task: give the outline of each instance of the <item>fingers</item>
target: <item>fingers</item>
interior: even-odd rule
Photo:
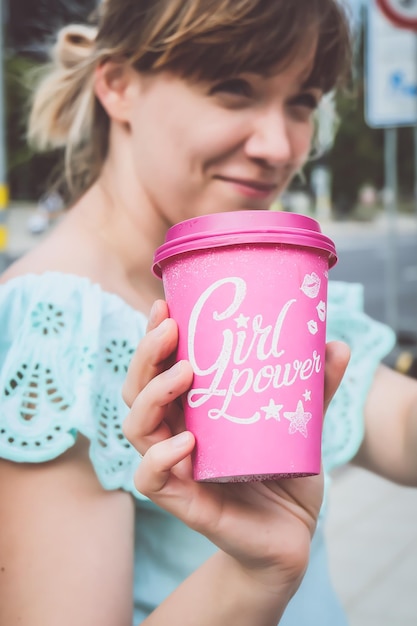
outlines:
[[[168,306],[165,300],[156,300],[153,305],[150,312],[147,328],[147,332],[155,328],[165,319],[169,316]]]
[[[126,379],[122,391],[122,396],[127,405],[131,406],[138,394],[146,384],[167,367],[166,361],[173,353],[177,347],[178,335],[177,326],[173,319],[168,317],[168,307],[164,301],[158,300],[153,306],[149,320],[147,333],[140,342],[130,364]]]
[[[183,464],[186,469],[185,476],[191,478],[191,463],[188,457],[194,446],[194,438],[191,433],[182,432],[184,427],[182,410],[176,402],[191,386],[193,375],[191,365],[186,361],[181,361],[169,367],[178,344],[178,331],[176,323],[169,317],[167,304],[163,301],[156,301],[151,312],[145,337],[141,341],[131,362],[123,391],[123,398],[131,409],[123,425],[123,433],[143,457],[137,472],[136,486],[143,494],[154,497],[161,490],[170,478],[174,481],[171,469],[187,458],[188,463]]]
[[[162,372],[146,384],[133,402],[131,409],[123,425],[123,432],[132,445],[144,456],[150,446],[171,436],[172,432],[171,428],[165,420],[167,416],[172,419],[180,410],[174,401],[187,391],[191,385],[193,377],[193,371],[188,361],[180,361],[166,371]]]
[[[185,431],[167,440],[158,443],[149,448],[137,470],[135,478],[135,487],[143,494],[156,502],[162,497],[163,499],[174,494],[161,493],[166,488],[169,481],[174,484],[178,482],[172,474],[173,468],[186,459],[191,453],[195,444],[195,439],[189,431]],[[189,464],[189,477],[191,480],[191,467]]]
[[[344,374],[350,358],[350,350],[348,345],[343,342],[337,341],[327,343],[326,348],[325,384],[324,397],[324,411],[326,411],[331,401],[339,386]]]

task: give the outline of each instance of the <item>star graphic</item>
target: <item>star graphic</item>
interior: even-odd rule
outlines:
[[[292,434],[299,432],[306,438],[308,437],[307,426],[306,426],[312,417],[312,414],[304,411],[303,402],[300,400],[297,405],[296,412],[285,412],[284,417],[291,422],[289,428],[289,433]]]
[[[275,404],[275,403],[271,398],[268,405],[260,408],[265,412],[265,420],[274,419],[278,421],[280,421],[280,412],[283,407],[283,405]]]
[[[248,322],[250,318],[245,316],[241,313],[238,318],[234,318],[234,320],[236,323],[237,324],[237,328],[247,328],[248,326]]]
[[[311,390],[308,390],[306,389],[303,395],[305,401],[311,401]]]

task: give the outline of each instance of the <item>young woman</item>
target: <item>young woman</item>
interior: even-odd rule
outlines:
[[[321,524],[316,528],[323,492],[322,477],[243,485],[201,485],[190,480],[189,457],[195,441],[184,429],[176,398],[189,387],[192,374],[188,362],[168,368],[177,339],[175,322],[168,318],[160,283],[150,274],[151,259],[170,225],[186,218],[221,210],[266,209],[308,159],[314,133],[314,113],[323,94],[337,86],[349,63],[349,34],[344,13],[336,0],[103,0],[96,25],[63,28],[53,52],[53,64],[35,96],[30,122],[30,139],[41,149],[64,147],[66,177],[73,199],[70,211],[39,247],[15,263],[3,276],[0,294],[2,337],[0,451],[0,623],[40,625],[146,625],[252,626],[345,624],[344,617],[328,579]],[[352,459],[401,481],[416,482],[414,421],[410,416],[417,397],[417,384],[380,369],[372,385],[376,363],[392,341],[390,332],[362,315],[356,290],[336,289],[331,298],[329,333],[351,343],[353,366],[329,412],[324,444],[326,466]],[[336,342],[328,345],[326,372],[326,405],[336,390],[348,358],[346,345]],[[369,388],[364,435],[362,411]],[[393,408],[400,419],[391,420]]]

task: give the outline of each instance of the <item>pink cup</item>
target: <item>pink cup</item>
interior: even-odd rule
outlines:
[[[162,279],[171,316],[177,321],[179,329],[178,359],[189,359],[194,371],[193,386],[183,399],[187,429],[194,433],[196,441],[193,463],[194,478],[199,481],[230,482],[313,475],[320,473],[328,269],[337,262],[334,243],[321,233],[319,223],[303,215],[265,211],[241,211],[208,215],[184,221],[169,229],[165,242],[155,253],[153,272]]]

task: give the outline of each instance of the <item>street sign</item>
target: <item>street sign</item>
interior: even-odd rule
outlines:
[[[380,8],[388,18],[398,27],[411,29],[413,30],[417,30],[417,0],[376,0]]]
[[[379,7],[378,0],[368,0],[367,24],[366,29],[365,84],[365,117],[369,126],[377,128],[405,126],[414,126],[417,122],[417,37],[415,33],[395,26],[391,23]]]

